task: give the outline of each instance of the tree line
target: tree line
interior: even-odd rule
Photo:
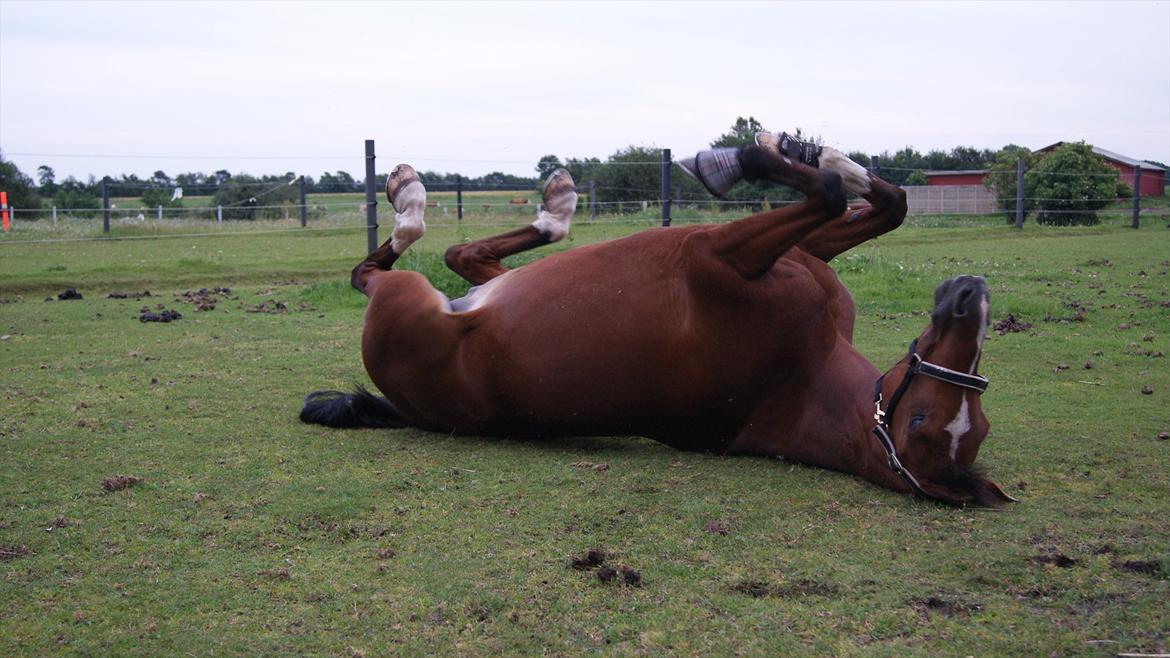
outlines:
[[[1103,174],[1114,171],[1085,144],[1066,144],[1048,154],[1037,154],[1013,143],[996,150],[959,146],[948,151],[932,150],[924,154],[908,146],[892,153],[868,154],[856,151],[846,153],[850,158],[895,185],[926,185],[925,170],[989,170],[987,185],[999,194],[1001,209],[1014,211],[1016,194],[1015,163],[1023,157],[1028,169],[1025,178],[1026,213],[1037,212],[1037,220],[1055,223],[1094,223],[1092,211],[1129,192],[1127,186]],[[431,190],[476,189],[538,189],[545,177],[559,167],[567,169],[580,186],[593,183],[602,211],[623,211],[662,196],[661,151],[658,147],[630,145],[604,159],[543,155],[536,164],[533,178],[497,172],[471,178],[456,173],[421,171],[420,178]],[[182,188],[186,196],[211,196],[206,206],[224,208],[225,219],[275,218],[283,206],[299,204],[300,180],[292,171],[277,175],[254,176],[221,169],[212,173],[188,172],[171,177],[161,170],[146,179],[130,173],[104,179],[111,197],[140,197],[145,207],[183,207],[184,199],[173,193],[175,188]],[[39,166],[34,180],[0,157],[0,188],[8,192],[10,206],[28,210],[52,205],[76,211],[99,211],[102,181],[91,176],[84,182],[70,176],[59,183],[51,166]],[[763,182],[740,182],[727,195],[729,201],[755,207],[797,200],[798,192]],[[363,192],[364,181],[340,170],[302,179],[306,193]],[[756,133],[768,129],[751,116],[737,118],[727,131],[709,142],[712,148],[753,144]],[[683,203],[703,203],[712,201],[703,187],[675,164],[671,164],[671,197]],[[1085,174],[1080,183],[1069,185],[1070,178],[1057,181],[1052,174]],[[798,128],[792,133],[799,139],[821,143],[819,136],[807,136]],[[383,189],[387,174],[379,174],[376,186]]]

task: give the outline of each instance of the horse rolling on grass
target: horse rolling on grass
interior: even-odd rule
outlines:
[[[640,435],[683,450],[779,457],[860,476],[880,486],[952,504],[998,507],[1013,499],[972,467],[989,427],[979,399],[988,382],[976,373],[989,317],[988,287],[980,276],[960,276],[938,285],[930,321],[901,360],[882,374],[852,346],[855,312],[853,300],[827,262],[851,248],[900,226],[907,209],[904,191],[872,175],[833,149],[762,132],[755,145],[702,152],[681,164],[718,196],[740,179],[766,180],[802,191],[805,201],[724,224],[650,229],[624,238],[565,251],[510,271],[500,263],[504,257],[564,238],[578,199],[569,173],[558,169],[544,183],[544,204],[532,225],[447,250],[446,265],[474,285],[463,299],[449,300],[420,274],[391,268],[399,256],[424,233],[425,188],[410,165],[398,165],[388,178],[387,195],[397,212],[392,236],[352,270],[351,284],[369,297],[362,338],[362,355],[368,374],[381,393],[321,391],[308,395],[300,419],[334,427],[414,427],[445,433],[521,437]],[[862,196],[869,204],[847,208],[846,192]]]

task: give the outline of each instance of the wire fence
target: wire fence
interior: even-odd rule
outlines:
[[[219,230],[241,235],[279,231],[363,230],[375,236],[379,224],[392,224],[392,209],[383,201],[382,219],[377,219],[378,194],[370,195],[386,180],[386,174],[376,174],[373,181],[353,181],[350,192],[306,194],[304,177],[270,177],[240,183],[229,179],[183,185],[182,199],[146,207],[141,197],[168,189],[154,182],[122,183],[105,182],[101,206],[74,207],[6,208],[11,228],[0,239],[1,243],[103,238],[146,239],[185,235],[184,230]],[[664,148],[661,159],[608,162],[571,162],[595,177],[578,181],[579,204],[575,222],[606,223],[714,223],[731,221],[752,212],[799,203],[801,196],[781,187],[738,186],[724,199],[713,198],[695,181],[687,177]],[[461,180],[426,182],[429,197],[426,220],[431,225],[448,224],[504,228],[517,226],[540,209],[539,185],[494,184]],[[1019,223],[1018,209],[1034,209],[1068,202],[1063,198],[1024,195],[1022,183],[1010,205],[984,185],[952,186],[940,185],[906,186],[912,215],[1016,217]],[[1060,213],[1132,218],[1136,228],[1140,214],[1161,215],[1170,211],[1164,198],[1149,200],[1134,192],[1133,197],[1089,196],[1077,201],[1106,207],[1097,210],[1061,209]],[[1137,188],[1141,170],[1125,180],[1127,172],[1088,174],[1033,172],[1034,176],[1055,177],[1062,180],[1119,178]],[[871,170],[874,175],[905,179],[909,174],[925,174],[927,170],[882,166]],[[109,235],[138,225],[166,229],[166,235]],[[510,161],[419,159],[415,160],[469,164],[518,164]],[[163,160],[182,156],[119,156]],[[256,156],[254,160],[280,160],[282,156]],[[395,162],[411,160],[395,155]]]

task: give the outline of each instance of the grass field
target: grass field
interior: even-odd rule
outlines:
[[[622,437],[541,442],[444,436],[415,431],[338,431],[302,425],[295,419],[305,392],[366,382],[357,348],[365,298],[347,288],[348,271],[365,254],[364,230],[341,223],[304,231],[291,224],[192,230],[177,226],[116,226],[113,241],[0,241],[0,655],[579,655],[1105,655],[1170,652],[1170,439],[1170,366],[1170,233],[1159,220],[1134,231],[1118,222],[1078,229],[1006,228],[1000,220],[915,218],[904,228],[841,257],[835,266],[858,302],[857,346],[885,369],[925,324],[935,284],[960,272],[985,275],[992,289],[993,322],[1012,315],[1031,329],[988,337],[981,370],[992,382],[983,404],[993,427],[979,457],[991,476],[1022,501],[1000,513],[948,508],[878,489],[853,477],[774,460],[682,453],[643,439]],[[404,260],[452,296],[466,288],[440,264],[446,245],[498,230],[491,225],[438,223]],[[607,582],[569,563],[595,547],[606,550],[609,564],[639,571],[640,586]],[[578,223],[570,240],[527,257],[633,232],[653,222]],[[182,313],[172,324],[139,322],[141,307]],[[194,290],[216,287],[214,309],[196,310]],[[83,301],[56,300],[65,287],[77,287]],[[109,293],[147,291],[151,297],[112,299]]]

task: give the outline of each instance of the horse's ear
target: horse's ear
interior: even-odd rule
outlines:
[[[974,476],[960,486],[924,482],[920,483],[923,490],[930,496],[947,503],[958,506],[972,506],[998,509],[1011,502],[1018,502],[1013,498],[1006,494],[998,484],[991,480],[981,476]]]

